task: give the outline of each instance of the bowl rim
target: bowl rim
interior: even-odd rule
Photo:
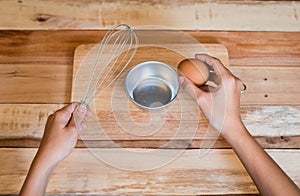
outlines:
[[[141,107],[145,109],[152,109],[150,110],[157,109],[161,109],[166,107],[172,103],[176,98],[179,93],[180,89],[180,85],[178,79],[178,73],[174,68],[163,62],[157,61],[145,61],[136,65],[132,68],[129,71],[126,76],[125,81],[125,89],[128,97],[132,102]],[[177,80],[176,81],[178,88],[174,89],[174,96],[170,99],[168,103],[162,105],[157,107],[151,107],[145,106],[135,101],[135,100],[130,94],[127,82],[129,78],[129,77],[134,71],[140,67],[144,66],[148,64],[154,64],[159,64],[157,65],[163,66],[173,73]]]

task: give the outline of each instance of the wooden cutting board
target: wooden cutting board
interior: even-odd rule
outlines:
[[[126,76],[129,70],[139,63],[146,61],[159,61],[167,64],[175,69],[180,61],[185,58],[192,58],[197,53],[205,53],[220,59],[225,66],[229,67],[228,54],[227,50],[223,45],[215,44],[205,44],[201,47],[197,44],[173,44],[168,48],[157,45],[147,46],[140,45],[134,57],[122,75],[116,80],[112,86],[105,91],[90,107],[94,114],[92,119],[87,120],[88,128],[80,137],[84,140],[166,140],[189,139],[194,138],[198,139],[211,137],[216,138],[218,134],[211,134],[207,135],[208,127],[208,123],[197,106],[197,104],[181,89],[176,99],[167,107],[161,110],[151,111],[143,109],[131,102],[126,94],[124,82]],[[74,60],[72,90],[72,101],[79,102],[86,87],[82,82],[78,80],[77,74],[84,75],[83,80],[88,79],[89,74],[88,70],[80,68],[81,63],[88,52],[96,45],[81,45],[75,49]],[[177,51],[185,51],[182,53]]]

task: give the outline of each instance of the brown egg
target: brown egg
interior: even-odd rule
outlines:
[[[202,85],[208,80],[209,76],[209,70],[206,64],[196,59],[191,58],[189,59],[185,59],[181,61],[178,65],[178,67],[179,73],[183,75],[190,80],[195,84],[198,86],[200,86]]]

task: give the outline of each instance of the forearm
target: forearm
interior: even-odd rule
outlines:
[[[91,111],[86,108],[86,106],[82,106],[83,108],[79,109],[78,104],[74,103],[66,106],[55,112],[48,117],[43,136],[39,149],[32,163],[27,176],[23,185],[20,192],[20,195],[27,195],[31,196],[36,195],[44,195],[49,180],[54,170],[59,163],[71,153],[75,146],[78,138],[78,132],[84,129],[85,125],[85,117],[91,116]],[[78,117],[75,121],[75,116]]]
[[[20,192],[20,195],[24,195],[37,196],[44,195],[48,182],[56,166],[55,164],[49,165],[49,163],[44,162],[47,160],[40,157],[37,155],[34,159],[32,163],[27,176]]]
[[[255,183],[262,195],[288,195],[290,196],[295,195],[299,195],[300,193],[298,188],[293,182],[280,168],[264,150],[260,146],[252,136],[248,132],[245,127],[242,123],[237,123],[229,129],[231,131],[225,130],[223,135],[226,140],[230,143],[233,149],[236,153],[245,167],[251,177]],[[228,131],[231,134],[227,134]]]

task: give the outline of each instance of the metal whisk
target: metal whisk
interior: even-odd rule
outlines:
[[[104,93],[109,86],[111,86],[129,64],[135,54],[138,47],[138,38],[137,36],[131,27],[125,24],[120,24],[110,29],[105,35],[101,42],[96,46],[95,50],[88,55],[82,62],[83,66],[90,65],[86,67],[91,67],[90,73],[83,96],[80,102],[87,106]]]

